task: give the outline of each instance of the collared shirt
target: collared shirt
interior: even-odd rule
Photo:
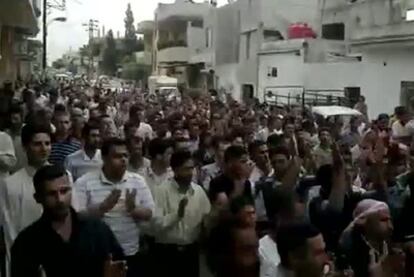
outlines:
[[[166,172],[160,175],[155,174],[152,169],[150,165],[144,172],[143,176],[147,184],[150,189],[153,196],[156,197],[153,195],[157,193],[157,188],[167,182],[167,180],[172,180],[174,175],[174,174],[171,168],[168,168]]]
[[[277,246],[274,240],[268,235],[259,240],[259,248],[260,270],[260,277],[272,277],[276,276],[277,269],[280,262],[280,256],[278,252]]]
[[[202,167],[199,176],[199,182],[205,190],[209,190],[211,180],[215,178],[221,174],[223,172],[217,163],[213,163]]]
[[[68,139],[68,140],[57,142],[52,143],[52,147],[50,157],[49,155],[49,160],[50,164],[63,165],[65,160],[67,156],[77,151],[81,148],[81,143],[73,139]]]
[[[257,183],[263,180],[264,178],[269,177],[273,175],[273,169],[270,171],[268,175],[265,175],[263,171],[259,168],[255,165],[251,173],[249,180],[252,186],[252,190],[254,197],[256,213],[257,217],[257,221],[267,221],[267,215],[264,201],[263,192],[259,190],[257,194],[256,192],[256,183]]]
[[[93,171],[98,171],[101,169],[102,165],[101,151],[98,149],[95,153],[94,157],[91,159],[86,153],[83,148],[66,157],[65,162],[65,168],[71,173],[73,178],[75,181],[82,176],[87,173]]]
[[[125,201],[126,197],[126,190],[137,189],[135,204],[139,206],[150,209],[154,212],[154,202],[150,191],[143,178],[138,174],[126,171],[121,181],[117,183],[113,183],[107,179],[102,171],[88,173],[77,180],[75,186],[77,193],[78,210],[84,211],[91,207],[98,205],[103,202],[114,189],[118,189],[122,191],[120,199],[113,209],[106,213],[103,217],[103,221],[109,225],[124,250],[125,255],[130,256],[135,255],[139,249],[139,237],[140,231],[137,223],[126,211]]]
[[[145,176],[145,172],[150,168],[151,162],[149,159],[145,158],[143,158],[143,161],[140,167],[138,168],[134,168],[130,162],[129,165],[128,170],[131,172],[136,173],[142,176],[143,177]],[[148,181],[147,184],[148,186]]]
[[[152,125],[146,124],[148,123],[141,122],[139,128],[137,129],[137,133],[139,137],[140,137],[144,140],[149,139],[147,140],[151,140],[154,136],[153,130],[151,126]]]
[[[0,131],[0,178],[4,178],[8,176],[10,172],[15,165],[17,161],[15,154],[13,142],[11,138],[7,133]]]
[[[209,200],[205,192],[200,186],[193,183],[186,193],[180,193],[177,182],[174,179],[169,181],[164,185],[159,188],[156,197],[156,212],[152,222],[154,227],[156,243],[186,245],[197,242],[200,236],[205,217],[210,213],[211,207]],[[181,220],[178,216],[178,209],[179,203],[185,197],[189,200],[185,210],[184,216]]]
[[[26,166],[4,180],[4,183],[0,185],[0,206],[1,216],[3,223],[5,237],[6,247],[9,251],[17,236],[22,230],[38,219],[42,213],[42,208],[35,200],[33,196],[35,192],[33,184],[33,177],[36,171],[34,167]]]
[[[41,267],[45,276],[55,277],[71,277],[75,276],[84,277],[103,277],[104,263],[110,254],[113,260],[122,260],[124,257],[122,250],[110,229],[106,224],[99,220],[77,214],[72,210],[72,232],[69,241],[65,242],[62,238],[51,226],[50,222],[43,216],[33,224],[20,233],[12,249],[12,253],[11,268],[13,277],[18,277],[41,276],[39,273]]]
[[[319,145],[314,149],[313,154],[316,166],[318,168],[324,165],[333,164],[332,157],[332,150],[329,148],[326,149],[321,147],[321,145]]]

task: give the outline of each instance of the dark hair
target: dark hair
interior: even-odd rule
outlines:
[[[228,147],[224,154],[224,160],[226,163],[233,160],[238,159],[240,159],[243,155],[247,155],[247,153],[245,149],[243,147],[239,146],[233,146],[235,145]]]
[[[23,110],[20,105],[16,104],[13,104],[11,107],[10,111],[10,115],[13,114],[18,114],[23,115]]]
[[[115,146],[127,146],[127,144],[125,140],[118,138],[110,138],[104,141],[102,146],[101,151],[102,156],[107,156],[109,153],[111,148]]]
[[[273,157],[274,155],[278,155],[278,154],[286,156],[288,160],[290,157],[290,152],[288,148],[284,146],[278,146],[274,148],[271,148],[269,151],[269,157]]]
[[[131,106],[129,110],[129,115],[130,117],[134,117],[136,114],[137,113],[143,111],[142,107],[140,105],[136,104],[135,104]]]
[[[252,199],[244,196],[240,196],[231,200],[230,205],[230,210],[233,215],[235,215],[241,211],[244,207],[249,206],[254,206],[254,203]]]
[[[61,104],[57,104],[54,109],[54,112],[55,116],[61,115],[70,116],[65,106],[66,105]]]
[[[307,240],[315,237],[319,235],[321,232],[309,223],[303,222],[296,222],[286,225],[282,225],[278,230],[276,238],[276,242],[282,265],[289,268],[289,255],[293,252],[297,253],[301,255],[306,255],[307,247]]]
[[[129,121],[124,124],[124,130],[125,138],[128,140],[131,135],[131,133],[130,133],[133,128],[137,128],[137,130],[139,126],[138,126],[132,122],[130,121]]]
[[[280,146],[282,143],[283,145],[283,135],[273,134],[269,136],[267,140],[267,145],[268,143],[269,148],[274,148]]]
[[[395,108],[394,112],[396,116],[400,116],[404,115],[408,113],[407,109],[403,106],[399,106]]]
[[[295,202],[298,198],[294,191],[287,189],[282,186],[278,186],[271,192],[270,197],[271,201],[267,201],[266,210],[267,215],[270,221],[274,223],[275,227],[280,216],[294,216],[295,210]]]
[[[319,127],[318,135],[320,136],[322,132],[329,132],[327,133],[331,134],[331,132],[329,128],[327,127],[321,127],[320,129]]]
[[[186,162],[191,159],[193,159],[191,152],[187,151],[176,151],[178,152],[174,152],[171,157],[170,164],[171,168],[173,169],[177,168],[181,166]]]
[[[155,159],[157,155],[163,155],[166,151],[169,148],[173,147],[173,145],[171,141],[166,139],[156,138],[149,142],[148,151],[149,155],[151,159]]]
[[[295,118],[290,116],[291,117],[286,118],[283,124],[283,129],[285,129],[287,125],[295,125]]]
[[[214,149],[218,149],[221,143],[222,144],[231,144],[231,142],[228,138],[221,136],[215,135],[214,137],[213,135],[212,142],[212,147],[213,145]]]
[[[82,130],[82,138],[86,139],[87,138],[89,137],[91,130],[100,130],[99,125],[93,124],[93,122],[87,122],[89,123],[85,124]]]
[[[253,141],[253,142],[249,144],[248,149],[248,153],[249,151],[250,156],[253,156],[254,152],[258,150],[261,146],[266,145],[267,145],[266,142],[260,140],[257,140]]]
[[[44,133],[49,135],[50,137],[52,133],[50,126],[44,124],[42,125],[33,123],[29,123],[25,125],[24,125],[21,132],[21,138],[22,144],[23,146],[27,146],[32,140],[35,135],[40,133]]]
[[[46,182],[54,180],[63,176],[67,175],[67,173],[65,169],[62,165],[46,165],[39,169],[35,174],[33,178],[33,182],[36,194],[43,192],[44,191],[44,187]]]

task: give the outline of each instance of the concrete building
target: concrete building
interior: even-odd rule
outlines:
[[[140,52],[135,53],[137,61],[138,64],[142,64],[146,66],[152,66],[153,59],[152,58],[154,49],[153,51],[154,26],[154,22],[152,21],[143,21],[139,23],[138,24],[137,29],[137,33],[143,36],[144,46],[144,50]]]
[[[381,112],[392,113],[395,106],[400,105],[408,105],[414,96],[414,21],[407,21],[407,12],[414,9],[414,0],[376,0],[354,1],[350,4],[340,0],[321,1],[323,13],[322,20],[322,28],[327,36],[335,32],[342,36],[332,38],[339,39],[343,38],[348,46],[349,53],[361,56],[360,83],[361,93],[366,96],[370,116],[375,117]]]
[[[154,51],[153,54],[154,74],[167,75],[177,78],[181,86],[187,88],[194,87],[198,87],[198,75],[199,71],[196,63],[192,63],[191,56],[205,44],[204,25],[204,19],[209,12],[214,7],[208,3],[197,3],[187,0],[177,0],[172,4],[159,4],[155,12],[155,20],[153,46]]]
[[[0,84],[5,80],[15,81],[19,77],[23,79],[30,73],[27,63],[27,57],[29,49],[26,37],[35,36],[39,31],[37,20],[41,13],[40,8],[40,0],[22,0],[20,1],[0,1]]]

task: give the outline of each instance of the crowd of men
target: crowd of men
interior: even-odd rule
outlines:
[[[202,276],[235,277],[414,276],[414,221],[410,216],[414,208],[414,152],[410,146],[414,135],[414,121],[406,107],[397,107],[393,115],[382,114],[373,120],[368,119],[367,107],[362,96],[356,107],[362,115],[350,118],[334,117],[325,119],[315,118],[305,107],[261,104],[256,102],[245,104],[233,100],[221,101],[212,94],[189,97],[184,94],[181,101],[131,91],[119,93],[97,88],[84,88],[66,82],[54,86],[46,83],[14,88],[10,83],[5,84],[0,96],[0,207],[4,256],[3,275],[14,277],[44,276],[75,277]]]

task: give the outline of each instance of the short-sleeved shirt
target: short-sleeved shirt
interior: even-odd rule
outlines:
[[[126,171],[121,181],[116,183],[111,182],[107,179],[102,171],[88,173],[76,181],[75,185],[78,208],[80,211],[84,211],[91,207],[98,205],[103,202],[114,189],[118,189],[122,191],[120,199],[113,209],[106,213],[102,219],[112,230],[123,249],[126,256],[131,256],[136,254],[139,249],[139,238],[140,232],[138,224],[126,211],[125,199],[127,190],[137,189],[135,205],[153,210],[154,212],[154,201],[150,190],[146,184],[145,179],[138,174]]]
[[[56,142],[52,143],[52,147],[50,156],[49,157],[49,161],[51,164],[60,165],[64,166],[64,162],[67,156],[81,149],[81,144],[79,141],[72,139],[68,139],[64,141]]]
[[[68,242],[65,242],[51,226],[50,222],[43,216],[19,234],[11,250],[11,272],[13,277],[17,277],[40,276],[39,272],[41,268],[47,276],[71,277],[75,276],[84,277],[103,277],[104,262],[111,254],[114,261],[124,259],[123,251],[109,227],[101,221],[79,215],[72,211],[72,233]]]
[[[82,176],[87,173],[93,171],[99,171],[102,166],[102,161],[101,154],[100,150],[97,150],[94,157],[90,158],[83,149],[82,149],[73,153],[66,157],[65,162],[65,168],[71,173],[74,180],[75,181]]]
[[[224,193],[229,197],[233,191],[235,187],[234,181],[224,174],[222,174],[215,178],[210,182],[209,193],[209,197],[211,201],[215,200],[218,194],[223,193]],[[251,199],[252,199],[252,188],[251,184],[249,180],[246,180],[245,184],[244,185],[244,189],[243,196],[247,197]]]

